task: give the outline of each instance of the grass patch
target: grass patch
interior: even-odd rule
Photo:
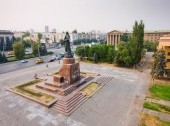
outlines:
[[[98,88],[102,85],[101,84],[95,83],[94,82],[87,85],[87,86],[80,90],[80,93],[81,91],[84,95],[88,96],[92,95],[97,89],[100,89]]]
[[[15,87],[14,90],[30,97],[34,98],[43,102],[48,103],[55,99],[55,97],[53,96],[48,95],[41,92],[36,91],[32,89],[29,89],[28,87],[33,85],[39,82],[41,82],[41,80],[35,80],[30,82],[29,82]]]
[[[151,87],[149,88],[151,89],[149,89],[153,98],[155,97],[156,98],[164,99],[165,100],[169,100],[170,102],[170,85],[160,84],[155,84]]]
[[[144,108],[146,108],[157,111],[166,113],[170,114],[170,107],[168,106],[163,105],[161,104],[149,102],[145,101],[143,105]]]
[[[158,117],[146,114],[147,113],[141,113],[140,122],[139,121],[139,126],[170,126],[170,122],[161,121]]]

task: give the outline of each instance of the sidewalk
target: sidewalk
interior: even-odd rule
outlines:
[[[160,112],[148,109],[144,108],[143,111],[145,113],[159,117],[159,119],[163,121],[170,122],[170,115],[168,114],[167,114]]]

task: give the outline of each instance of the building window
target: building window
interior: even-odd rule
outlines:
[[[170,62],[170,59],[167,59],[167,62]]]

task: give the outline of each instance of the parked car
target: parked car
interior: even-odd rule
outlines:
[[[36,64],[43,63],[45,61],[41,58],[37,58],[35,61]]]
[[[21,60],[21,63],[27,63],[29,61],[25,60]]]

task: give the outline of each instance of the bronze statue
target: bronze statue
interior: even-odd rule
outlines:
[[[65,58],[69,58],[73,57],[71,52],[70,43],[70,36],[68,32],[67,31],[64,39],[65,49]]]

